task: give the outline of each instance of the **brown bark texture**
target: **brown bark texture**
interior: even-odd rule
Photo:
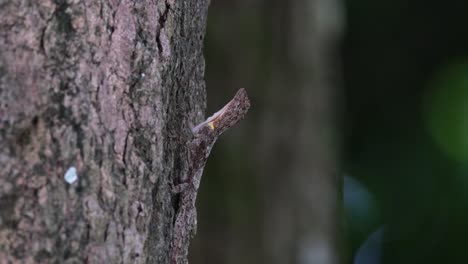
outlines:
[[[204,62],[202,49],[207,13],[208,1],[190,0],[180,1],[168,0],[126,1],[56,0],[32,1],[21,0],[0,2],[0,263],[168,263],[169,248],[176,203],[169,184],[187,173],[186,143],[190,136],[190,127],[202,120],[205,107]],[[64,175],[70,167],[76,167],[78,180],[70,185],[64,179]]]

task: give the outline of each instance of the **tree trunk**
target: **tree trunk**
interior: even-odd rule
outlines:
[[[209,0],[165,1],[76,1],[70,0],[30,1],[3,1],[0,11],[0,263],[168,263],[169,247],[176,203],[169,185],[187,174],[186,143],[190,135],[190,127],[202,120],[205,106],[204,63],[202,48]],[[77,180],[71,183],[65,181],[64,174],[73,174],[72,166],[76,168]]]
[[[281,0],[271,9],[272,17],[277,17],[272,24],[274,35],[272,50],[278,55],[273,55],[270,93],[264,110],[263,125],[262,151],[263,179],[265,183],[264,212],[266,221],[264,235],[266,262],[274,264],[279,263],[299,263],[335,264],[340,262],[340,232],[341,222],[340,211],[342,178],[338,175],[337,148],[335,132],[335,118],[336,86],[338,77],[336,63],[337,42],[341,27],[339,9],[336,1],[326,0],[296,0],[288,2],[287,8],[281,9]]]

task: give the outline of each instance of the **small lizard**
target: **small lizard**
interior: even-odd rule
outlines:
[[[188,247],[189,241],[196,233],[197,216],[195,203],[201,179],[206,162],[211,150],[219,135],[242,120],[250,107],[250,103],[245,89],[241,88],[236,94],[233,99],[220,110],[203,122],[192,129],[193,134],[193,138],[189,144],[189,168],[187,182],[174,186],[174,193],[180,193],[179,208],[176,214],[175,222],[171,240],[170,257],[171,264],[179,264],[187,262]]]

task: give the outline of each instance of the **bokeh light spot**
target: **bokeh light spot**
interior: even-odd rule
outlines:
[[[468,164],[468,61],[450,64],[435,75],[435,77],[430,84],[430,88],[424,99],[423,109],[426,123],[433,138],[443,151],[451,157],[461,162]]]

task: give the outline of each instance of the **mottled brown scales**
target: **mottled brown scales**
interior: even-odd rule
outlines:
[[[174,187],[175,192],[180,192],[180,197],[179,208],[177,212],[172,235],[170,258],[172,264],[179,264],[185,262],[188,251],[188,245],[187,241],[195,234],[197,217],[195,204],[200,182],[204,167],[211,150],[219,135],[228,129],[234,126],[244,118],[250,106],[250,102],[245,89],[241,88],[236,94],[233,99],[220,110],[203,122],[196,126],[193,130],[193,138],[189,146],[189,151],[190,155],[189,160],[189,174],[187,182]]]

